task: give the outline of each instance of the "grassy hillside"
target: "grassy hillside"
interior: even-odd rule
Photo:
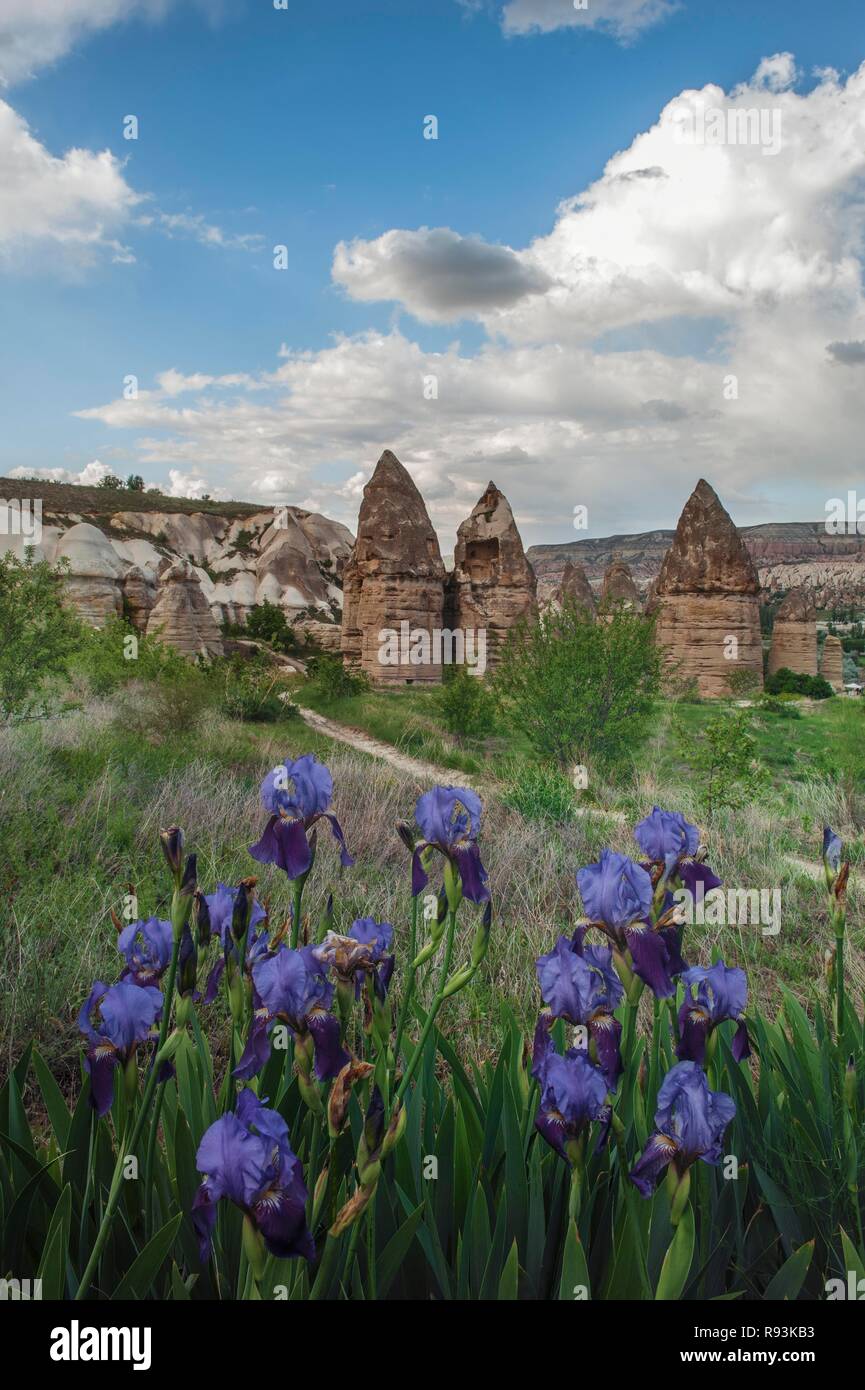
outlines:
[[[110,515],[119,511],[156,512],[179,514],[207,513],[230,518],[252,515],[267,510],[267,506],[234,501],[206,501],[184,498],[169,497],[157,492],[134,492],[129,490],[82,486],[38,480],[0,478],[0,498],[41,499],[45,512]]]

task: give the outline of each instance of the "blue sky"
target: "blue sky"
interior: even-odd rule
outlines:
[[[560,223],[556,208],[603,178],[608,159],[651,130],[680,93],[712,83],[729,95],[771,55],[793,54],[796,74],[761,79],[752,90],[790,106],[796,137],[837,148],[841,91],[865,58],[865,24],[860,0],[836,0],[815,10],[809,0],[688,0],[632,33],[610,32],[617,15],[665,9],[665,0],[635,0],[596,1],[591,22],[544,32],[505,32],[501,3],[466,5],[453,0],[289,0],[286,12],[263,0],[164,3],[161,17],[107,0],[69,0],[81,25],[41,34],[21,0],[8,0],[26,55],[2,91],[13,149],[25,122],[42,160],[112,151],[114,187],[83,208],[65,205],[69,187],[54,165],[29,226],[19,208],[5,223],[0,192],[0,375],[4,424],[0,471],[52,469],[74,477],[91,462],[184,491],[313,504],[352,524],[361,487],[382,447],[394,447],[418,478],[445,539],[497,466],[530,541],[564,538],[573,502],[590,502],[590,535],[672,523],[698,475],[706,471],[741,522],[820,515],[834,483],[819,449],[830,447],[839,491],[856,482],[857,445],[840,427],[865,370],[825,354],[826,342],[863,340],[855,229],[838,238],[835,214],[804,260],[811,274],[776,278],[757,262],[784,263],[786,245],[758,247],[736,211],[771,164],[755,151],[749,167],[721,173],[725,203],[706,232],[718,284],[696,303],[690,280],[707,272],[703,248],[683,248],[650,293],[611,315],[582,278],[568,279],[572,250],[544,244]],[[778,380],[714,441],[704,371],[739,364],[756,380],[792,333],[819,344],[833,431],[793,429]],[[516,302],[440,306],[438,282],[467,241],[484,257],[491,246],[513,248],[513,265],[551,287]],[[796,218],[810,216],[791,155],[783,187],[784,150],[771,169],[773,224],[786,217],[788,244],[797,245]],[[440,410],[394,382],[423,362],[441,363],[461,389]],[[862,163],[852,154],[828,181],[825,197],[848,210],[862,194]],[[612,398],[619,373],[633,373],[634,398],[650,405],[648,426]],[[406,246],[380,239],[422,228],[448,228],[452,242]],[[624,246],[608,279],[610,303],[633,278],[633,252]],[[228,380],[161,392],[155,383],[168,370]],[[122,383],[132,372],[150,407],[124,414]],[[513,0],[527,14],[555,23],[557,0]],[[568,361],[586,389],[573,408],[558,379]],[[639,246],[641,207],[610,207]],[[804,100],[831,67],[836,87],[809,113]],[[338,243],[355,244],[340,285],[331,278]],[[862,116],[861,84],[847,92],[851,139]],[[122,139],[122,119],[131,112],[141,122],[137,141]],[[512,415],[508,398],[532,380],[534,394]],[[334,408],[358,383],[363,409]],[[677,359],[690,380],[687,399],[676,394]],[[288,270],[273,269],[273,246],[287,246]],[[433,112],[440,138],[423,140],[422,121]],[[677,208],[688,219],[687,172]],[[378,339],[384,362],[376,369],[369,335]],[[405,278],[414,274],[427,285],[420,298]],[[339,362],[332,357],[336,334],[347,345]]]

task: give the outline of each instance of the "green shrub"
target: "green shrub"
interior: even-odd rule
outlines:
[[[436,693],[437,705],[445,728],[460,739],[488,735],[492,730],[495,708],[489,687],[485,685],[482,678],[471,674],[465,665],[445,666],[443,684]]]
[[[701,732],[694,735],[678,727],[682,753],[694,772],[701,802],[709,816],[721,808],[736,809],[752,801],[766,784],[767,772],[757,759],[757,744],[751,726],[751,710],[740,710],[734,712],[722,711],[709,720]]]
[[[323,653],[310,659],[307,665],[308,675],[318,694],[325,700],[335,700],[354,697],[366,693],[372,687],[368,677],[362,670],[346,668],[340,657],[330,653]]]
[[[820,676],[815,676],[794,672],[788,668],[782,668],[768,677],[765,683],[765,692],[770,695],[794,694],[820,700],[832,697],[834,693],[832,686]]]
[[[74,663],[76,672],[85,679],[94,694],[105,695],[132,681],[182,680],[190,669],[190,663],[178,652],[155,637],[140,633],[125,618],[111,617],[101,629],[84,629]]]
[[[549,611],[536,622],[519,624],[508,634],[492,684],[504,719],[527,738],[536,753],[564,768],[574,764],[616,764],[643,738],[654,698],[660,687],[661,657],[654,639],[654,620],[622,608],[615,609],[602,621],[593,622],[578,605],[568,603],[559,611]]]
[[[272,723],[297,716],[296,707],[281,699],[281,673],[260,658],[234,657],[212,667],[214,680],[219,684],[219,708],[227,717],[243,722],[261,722]]]
[[[576,801],[571,783],[560,771],[547,765],[527,763],[519,766],[507,775],[502,800],[529,821],[566,824],[574,818]]]
[[[254,606],[248,613],[244,630],[244,635],[254,639],[259,639],[267,642],[277,651],[285,653],[297,650],[297,640],[293,630],[288,623],[284,610],[277,605],[266,600],[260,605]]]
[[[29,716],[45,702],[40,697],[49,678],[66,675],[69,659],[82,632],[78,619],[62,602],[63,570],[52,568],[45,560],[35,561],[29,548],[21,562],[8,552],[0,556],[0,714],[6,721]]]

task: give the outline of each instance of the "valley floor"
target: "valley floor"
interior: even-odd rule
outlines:
[[[462,767],[482,793],[486,808],[481,843],[496,908],[489,956],[473,987],[455,998],[452,1036],[460,1036],[467,1055],[482,1056],[495,1046],[499,1007],[507,1000],[529,1027],[538,1004],[533,959],[573,926],[579,908],[573,873],[607,845],[636,855],[630,828],[658,802],[702,824],[686,746],[714,710],[707,705],[659,706],[651,736],[617,785],[595,787],[589,800],[562,814],[525,788],[532,766],[519,742],[497,734],[485,742],[456,748],[443,732],[427,692],[364,696],[318,710],[337,723],[362,729],[409,757],[399,766],[330,738],[296,718],[274,725],[241,724],[211,715],[190,729],[153,728],[106,700],[91,700],[84,710],[0,732],[0,1018],[0,1071],[4,1072],[32,1035],[67,1090],[75,1086],[79,1061],[75,1015],[94,978],[115,979],[118,961],[111,912],[122,915],[125,894],[135,893],[139,916],[167,915],[164,872],[157,837],[159,827],[180,823],[198,856],[199,883],[206,892],[258,871],[260,893],[277,922],[288,912],[287,884],[277,870],[251,862],[247,850],[264,822],[257,791],[262,777],[278,760],[312,750],[332,768],[335,806],[357,865],[342,870],[329,835],[320,832],[317,859],[304,902],[314,922],[332,890],[337,930],[368,914],[394,923],[398,948],[408,931],[410,872],[407,854],[393,828],[432,780],[414,769],[413,758],[434,764],[456,784]],[[831,700],[790,721],[764,715],[756,724],[760,756],[771,771],[771,786],[742,811],[718,813],[705,829],[712,864],[727,886],[780,892],[780,930],[768,936],[757,923],[701,924],[685,929],[685,958],[709,964],[713,949],[748,969],[753,995],[777,1007],[781,983],[790,986],[806,1006],[823,993],[823,953],[832,940],[818,865],[823,821],[845,835],[851,859],[850,920],[852,996],[861,999],[865,982],[862,867],[864,709],[853,701]],[[468,952],[471,928],[467,906],[462,951]]]

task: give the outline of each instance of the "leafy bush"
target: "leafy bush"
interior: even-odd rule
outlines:
[[[341,657],[331,653],[322,653],[310,659],[307,664],[307,672],[319,695],[326,700],[336,700],[353,697],[366,693],[372,686],[366,674],[358,669],[347,668],[343,663]]]
[[[87,1071],[72,1110],[41,1057],[27,1047],[0,1092],[0,1266],[21,1279],[40,1277],[45,1299],[589,1299],[602,1300],[817,1299],[865,1272],[862,1226],[865,1156],[858,1139],[865,1100],[865,1039],[844,980],[848,865],[831,830],[823,837],[826,895],[835,948],[827,1002],[811,1023],[789,992],[774,1023],[749,1010],[744,972],[721,961],[683,973],[680,935],[655,880],[675,892],[711,873],[697,851],[698,831],[680,816],[656,809],[634,831],[649,868],[609,850],[577,875],[584,908],[602,945],[550,930],[550,950],[537,961],[542,1000],[532,1057],[514,1018],[504,1010],[494,1055],[468,1075],[441,1026],[449,1000],[481,970],[494,922],[476,837],[481,805],[470,791],[438,788],[421,799],[400,834],[407,849],[439,837],[422,858],[407,933],[365,917],[337,936],[332,900],[317,914],[316,953],[299,950],[310,871],[318,865],[332,781],[311,756],[285,766],[295,819],[263,837],[254,854],[284,866],[292,903],[291,921],[273,931],[250,880],[202,894],[178,828],[160,832],[171,887],[169,919],[135,923],[119,941],[123,978],[114,987],[97,981],[81,1014]],[[219,987],[231,1022],[227,1066],[221,1075],[199,1021]],[[27,1125],[24,1097],[31,1082],[39,1089],[47,1129]],[[420,910],[433,859],[442,866],[443,891]],[[640,1001],[649,980],[656,999],[644,1033]],[[428,1008],[414,1002],[426,974],[434,979]],[[402,966],[399,1008],[394,1010],[394,956]],[[759,1080],[746,1063],[750,1047],[758,1054]],[[272,775],[262,786],[266,805],[273,795]]]
[[[281,698],[282,675],[264,660],[235,657],[218,664],[213,669],[213,677],[220,684],[220,710],[228,717],[243,722],[278,722],[298,715],[296,707]]]
[[[832,697],[835,693],[832,687],[823,677],[794,672],[788,668],[781,668],[767,678],[764,687],[767,694],[772,695],[791,694],[809,697],[816,700],[820,700]]]
[[[176,650],[156,638],[137,631],[127,619],[113,616],[99,629],[85,628],[75,656],[75,669],[95,694],[105,695],[132,681],[150,682],[160,680],[182,682],[190,670],[190,663]]]
[[[74,614],[63,603],[63,571],[52,567],[44,560],[34,560],[32,549],[26,549],[23,562],[7,551],[0,556],[0,712],[4,720],[21,719],[46,708],[43,694],[46,683],[53,677],[65,675],[71,655],[82,634],[82,628]]]
[[[461,664],[445,667],[443,683],[437,693],[437,703],[444,725],[448,732],[460,738],[482,737],[491,734],[494,720],[495,706],[489,688],[480,677],[471,675],[467,667]]]
[[[565,824],[574,818],[576,803],[572,784],[559,770],[543,764],[531,763],[521,763],[515,768],[506,772],[502,800],[528,820]]]
[[[594,623],[577,604],[566,603],[560,611],[548,611],[535,623],[522,623],[509,632],[492,684],[504,718],[527,737],[536,753],[564,768],[572,764],[615,763],[643,737],[654,697],[660,688],[661,659],[654,637],[654,619],[620,608]]]
[[[694,736],[680,729],[681,750],[694,772],[702,804],[709,815],[723,808],[736,809],[754,799],[766,782],[767,774],[757,758],[757,743],[752,731],[750,710],[741,710],[733,712],[721,712],[710,719],[702,730]]]
[[[801,713],[788,698],[784,699],[772,696],[764,696],[759,702],[759,708],[761,712],[771,714],[784,719],[801,720]]]
[[[268,642],[277,652],[288,653],[297,650],[297,639],[286,618],[284,610],[277,605],[266,600],[260,605],[254,606],[248,613],[243,635]]]

